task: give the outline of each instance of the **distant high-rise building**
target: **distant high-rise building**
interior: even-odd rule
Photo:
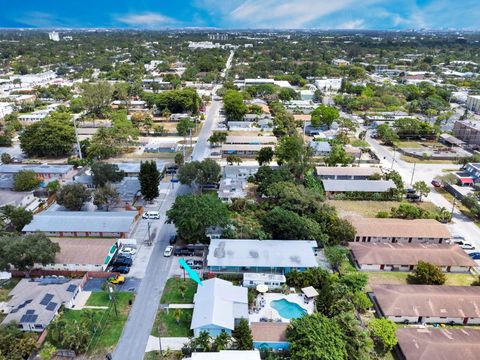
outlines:
[[[50,40],[58,42],[59,41],[60,41],[59,33],[55,31],[53,31],[48,33],[49,37]]]
[[[215,34],[208,34],[209,41],[210,40],[219,40],[224,41],[228,40],[228,34],[226,33],[217,33]]]

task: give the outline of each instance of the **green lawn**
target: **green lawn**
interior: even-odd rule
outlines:
[[[372,285],[389,284],[407,284],[407,278],[410,273],[404,272],[365,272],[368,276],[368,290],[370,290]],[[470,286],[473,281],[477,279],[473,274],[454,274],[450,273],[446,275],[447,279],[445,285],[456,286]]]
[[[86,303],[87,306],[108,306],[110,301],[109,294],[105,290],[101,292],[92,292]],[[126,306],[129,300],[133,298],[132,293],[128,292],[116,292],[117,299],[117,303],[121,306]]]
[[[445,146],[438,142],[432,141],[433,142],[425,141],[416,141],[410,140],[412,141],[399,141],[395,142],[395,146],[398,148],[412,148],[410,149],[433,147],[431,146],[441,147],[445,147]]]
[[[401,155],[400,158],[402,160],[409,163],[428,164],[454,164],[455,162],[455,160],[426,160],[420,159],[413,157],[405,155]]]
[[[367,217],[375,217],[379,211],[389,211],[393,207],[398,207],[400,204],[400,202],[390,201],[365,201],[343,200],[327,200],[328,203],[336,207],[340,214],[344,215],[348,215],[351,213],[355,213]],[[422,202],[415,204],[423,209],[430,211],[434,211],[437,207],[433,204],[429,202]]]
[[[351,140],[350,144],[354,147],[368,147],[370,146],[368,142],[364,140],[358,139],[351,139]]]
[[[117,295],[117,304],[118,318],[115,312],[114,307],[110,305],[109,309],[101,310],[86,309],[84,310],[76,310],[64,309],[60,316],[64,320],[68,322],[73,321],[81,321],[86,313],[93,314],[95,321],[98,325],[98,329],[94,337],[92,333],[92,341],[88,353],[105,355],[112,350],[120,338],[124,325],[127,320],[131,306],[127,302],[134,299],[134,294],[129,292],[119,292]],[[109,304],[104,299],[109,297],[105,291],[98,293],[92,293],[93,299],[89,305],[96,306],[105,306]]]
[[[168,351],[164,351],[161,355],[159,351],[153,351],[145,353],[144,358],[144,360],[179,360],[183,358],[181,352],[179,351],[174,351],[166,350]]]
[[[7,301],[9,300],[9,294],[12,289],[16,286],[21,279],[19,278],[13,278],[11,279],[1,283],[0,288],[0,302]]]
[[[151,335],[155,336],[172,337],[188,337],[193,335],[193,333],[190,329],[191,321],[193,313],[193,309],[180,309],[181,315],[179,323],[177,321],[174,315],[175,309],[165,310],[160,308],[157,313],[155,321],[152,330]]]
[[[188,278],[184,282],[183,278],[170,278],[166,283],[160,303],[163,304],[189,304],[193,303],[193,298],[196,291],[197,285],[194,281]],[[180,287],[181,283],[186,285],[186,290],[183,298],[180,291]]]

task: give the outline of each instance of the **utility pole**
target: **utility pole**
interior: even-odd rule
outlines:
[[[412,174],[411,179],[411,185],[413,185],[414,173],[415,175],[416,162],[414,162]]]
[[[81,160],[83,159],[82,154],[79,138],[77,129],[76,124],[76,115],[73,116],[73,121],[75,133],[77,145],[78,153],[79,157]]]
[[[454,209],[455,209],[456,200],[456,196],[454,196],[452,209],[451,212],[451,218],[453,218]]]
[[[393,156],[392,160],[391,169],[393,169],[394,161],[395,161],[396,147],[394,146],[393,150],[394,148]]]
[[[149,222],[147,222],[148,237],[148,241],[147,243],[148,245],[152,245],[151,234],[150,230],[151,224],[150,220]]]

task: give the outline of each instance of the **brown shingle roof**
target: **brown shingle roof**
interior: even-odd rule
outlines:
[[[360,265],[365,264],[379,265],[383,264],[396,265],[415,265],[420,261],[425,261],[440,266],[464,266],[471,267],[477,265],[457,244],[419,244],[387,243],[366,243],[356,242],[349,244],[353,256]]]
[[[115,243],[116,239],[98,238],[89,239],[81,238],[52,238],[52,241],[58,243],[60,246],[60,251],[55,258],[56,263],[61,264],[90,264],[99,265],[103,264],[111,246]]]
[[[281,342],[286,341],[286,330],[289,324],[287,323],[273,323],[264,322],[260,323],[251,323],[250,325],[252,336],[254,341],[266,342],[270,341],[277,342]]]
[[[427,285],[373,285],[373,291],[378,305],[385,316],[410,316],[417,317],[421,316],[428,317],[480,318],[480,287],[472,286],[449,286]]]
[[[480,349],[480,330],[463,328],[461,329],[407,328],[400,328],[396,332],[400,349],[407,360],[451,360],[455,359],[470,360],[475,360],[479,359]]]
[[[426,238],[445,238],[447,239],[451,237],[449,230],[446,226],[433,219],[419,219],[411,220],[387,218],[373,218],[351,217],[348,219],[355,228],[357,236],[385,237]]]

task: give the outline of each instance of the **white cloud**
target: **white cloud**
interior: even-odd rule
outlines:
[[[297,28],[310,27],[313,22],[321,26],[321,20],[325,20],[330,23],[329,15],[340,12],[344,12],[349,13],[351,9],[358,7],[358,1],[352,0],[233,0],[229,1],[221,0],[195,0],[195,6],[207,12],[212,16],[216,16],[222,24],[229,27],[252,28]],[[365,6],[369,4],[375,3],[382,0],[363,0],[361,6]]]
[[[153,12],[145,12],[138,14],[130,14],[122,16],[117,17],[116,20],[120,22],[131,26],[146,27],[150,27],[172,25],[178,22],[174,19],[166,16],[159,13]]]
[[[353,20],[342,23],[336,27],[339,29],[360,29],[364,28],[365,21],[361,19],[355,19],[357,20]]]

